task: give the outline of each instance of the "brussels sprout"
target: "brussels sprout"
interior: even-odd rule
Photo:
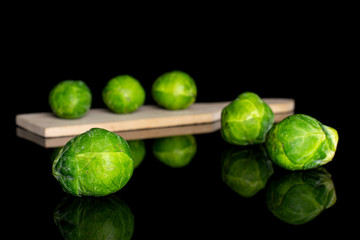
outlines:
[[[128,182],[132,175],[134,168],[134,163],[130,153],[130,149],[126,141],[118,135],[104,129],[94,128],[86,132],[73,138],[65,145],[56,158],[53,163],[53,175],[60,183],[64,191],[77,196],[104,196],[115,192],[121,189]]]
[[[146,154],[145,142],[142,140],[133,140],[127,142],[130,148],[134,162],[134,168],[138,167],[143,160]]]
[[[191,76],[184,72],[180,71],[171,71],[163,74],[157,78],[153,84],[152,89],[152,95],[157,104],[167,109],[174,110],[189,108],[188,107],[195,102],[197,94],[197,88],[195,82]]]
[[[324,125],[312,117],[302,114],[297,114],[288,117],[273,126],[268,133],[266,139],[266,146],[269,156],[275,163],[284,168],[290,170],[296,170],[311,169],[325,164],[333,159],[336,149],[338,141],[338,135],[336,130],[330,127]]]
[[[144,89],[138,80],[128,75],[120,75],[111,79],[110,79],[103,90],[102,95],[103,100],[106,106],[112,111],[116,113],[130,113],[135,111],[144,104],[146,95]]]
[[[98,240],[107,239],[131,239],[134,231],[134,217],[128,206],[121,200],[115,196],[112,195],[101,198],[95,198],[91,197],[85,198],[80,198],[66,197],[56,208],[53,215],[55,223],[59,229],[64,239],[73,240],[90,240],[94,239]]]
[[[291,172],[279,179],[271,180],[266,192],[266,202],[269,210],[279,219],[287,223],[297,225],[303,224],[313,219],[326,209],[334,205],[336,201],[336,195],[334,185],[330,174],[323,168],[319,168],[312,170]]]
[[[63,147],[56,147],[58,148],[54,148],[50,156],[51,163],[53,163],[56,158],[62,150]]]
[[[267,156],[265,149],[262,145],[257,145],[249,148],[232,148],[225,151],[222,155],[222,172],[221,170],[222,179],[230,188],[240,195],[244,197],[251,197],[264,188],[269,178],[273,173],[273,169],[271,160]]]
[[[271,127],[274,121],[274,114],[268,105],[264,102],[261,99],[257,94],[250,92],[246,92],[239,95],[238,97],[222,110],[221,119],[221,132],[223,139],[229,143],[237,145],[250,145],[262,143],[265,141],[265,137],[267,132]]]
[[[70,119],[74,119],[79,118],[86,114],[89,109],[90,109],[92,100],[92,95],[90,90],[86,84],[82,81],[66,80],[59,83],[50,91],[49,98],[49,104],[52,110],[55,115],[61,118]]]
[[[195,155],[197,150],[197,146],[196,141],[194,136],[190,135],[184,135],[182,136],[178,136],[168,137],[157,139],[155,139],[153,146],[153,153],[156,158],[165,164],[171,167],[176,168],[183,167],[189,164]]]

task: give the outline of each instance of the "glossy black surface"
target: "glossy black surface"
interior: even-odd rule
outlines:
[[[142,239],[146,238],[167,239],[179,238],[194,239],[216,236],[220,239],[231,239],[235,236],[278,236],[285,239],[288,234],[294,234],[305,237],[309,235],[323,237],[352,230],[354,218],[350,218],[349,212],[353,207],[350,200],[354,197],[356,191],[350,187],[346,163],[344,159],[345,154],[341,144],[333,161],[324,167],[332,176],[337,196],[337,201],[333,206],[325,210],[312,221],[297,226],[288,224],[277,219],[267,208],[265,195],[266,187],[250,198],[240,196],[223,182],[221,175],[221,156],[230,146],[222,140],[219,131],[212,133],[195,135],[197,146],[197,152],[194,158],[187,166],[180,168],[171,168],[155,158],[152,152],[153,139],[145,140],[146,155],[142,163],[136,168],[132,177],[127,185],[121,190],[114,194],[127,204],[134,217],[134,226],[133,239]],[[54,220],[54,213],[57,206],[69,196],[62,191],[60,186],[51,174],[51,162],[50,157],[53,149],[46,149],[20,138],[13,136],[12,141],[18,148],[14,161],[15,170],[11,175],[16,179],[10,179],[5,187],[7,193],[5,197],[6,209],[7,230],[39,239],[62,239],[60,231]],[[274,173],[269,180],[290,173],[274,165]]]

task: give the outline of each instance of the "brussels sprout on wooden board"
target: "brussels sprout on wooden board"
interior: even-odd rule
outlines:
[[[197,95],[197,89],[196,84],[193,78],[188,74],[184,72],[180,71],[171,71],[163,74],[157,78],[153,84],[152,89],[152,94],[153,98],[158,105],[165,108],[169,110],[173,110],[186,109],[195,102]]]
[[[72,119],[80,118],[86,114],[91,107],[92,99],[92,95],[90,90],[87,85],[83,81],[77,80],[78,81],[70,80],[66,80],[59,83],[50,91],[49,96],[49,104],[54,114],[59,118]]]
[[[128,75],[120,75],[109,80],[103,90],[102,95],[103,100],[105,104],[109,109],[115,113],[130,113],[135,111],[144,104],[146,95],[144,89],[139,81],[133,77]]]
[[[257,94],[250,92],[246,92],[239,95],[238,97],[222,110],[221,117],[221,134],[224,140],[232,144],[239,145],[251,145],[265,142],[265,137],[267,132],[271,127],[274,121],[274,114],[271,109]]]

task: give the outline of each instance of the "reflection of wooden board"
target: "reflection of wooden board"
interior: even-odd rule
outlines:
[[[195,103],[187,109],[174,111],[164,109],[154,105],[144,105],[134,113],[126,114],[115,114],[106,109],[92,109],[83,117],[79,119],[61,119],[50,113],[38,113],[20,114],[16,116],[16,124],[20,127],[40,136],[45,137],[53,137],[74,136],[82,133],[94,127],[103,128],[113,132],[146,129],[169,127],[185,125],[209,123],[219,121],[221,117],[221,110],[230,102],[215,102],[213,103]],[[285,114],[294,111],[294,99],[264,99],[269,105],[275,114]]]

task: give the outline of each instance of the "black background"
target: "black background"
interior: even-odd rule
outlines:
[[[198,88],[198,102],[230,101],[243,91],[254,91],[262,97],[274,97],[295,98],[296,112],[311,115],[323,123],[337,129],[340,137],[339,148],[333,162],[328,164],[326,168],[333,176],[338,198],[337,203],[312,222],[302,226],[287,225],[274,218],[266,209],[263,192],[250,199],[241,198],[221,184],[219,173],[219,156],[226,146],[218,133],[197,135],[198,153],[189,168],[170,170],[155,160],[151,154],[151,140],[147,141],[147,157],[135,173],[131,182],[118,194],[129,206],[135,217],[134,239],[155,238],[160,239],[187,238],[191,239],[214,236],[224,239],[247,236],[273,236],[284,238],[294,234],[301,236],[331,236],[335,234],[350,234],[354,229],[352,223],[358,209],[354,198],[358,188],[356,148],[352,147],[357,134],[356,121],[356,79],[350,74],[355,66],[352,60],[353,50],[349,45],[351,38],[340,25],[318,23],[303,26],[297,23],[280,26],[264,22],[246,32],[242,26],[230,26],[225,23],[214,25],[196,24],[191,30],[179,24],[166,27],[166,33],[150,24],[126,32],[121,25],[109,31],[103,26],[76,25],[71,31],[63,28],[59,29],[61,24],[51,24],[38,28],[37,24],[24,22],[17,28],[13,28],[8,35],[4,51],[2,107],[5,111],[4,117],[5,151],[12,153],[3,155],[4,167],[3,196],[10,211],[6,216],[6,228],[16,237],[24,234],[41,239],[62,239],[52,218],[53,210],[66,195],[51,175],[50,150],[18,138],[15,133],[15,114],[50,111],[47,101],[49,91],[57,83],[65,79],[84,80],[93,92],[93,108],[104,107],[101,97],[102,89],[110,78],[122,74],[130,74],[142,83],[147,93],[146,104],[154,104],[150,94],[152,82],[162,73],[173,70],[181,70],[190,74],[196,81]]]

